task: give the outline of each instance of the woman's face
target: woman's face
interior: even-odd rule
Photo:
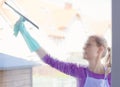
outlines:
[[[96,42],[94,38],[89,38],[86,43],[83,49],[84,49],[84,54],[83,52],[84,59],[90,60],[96,58],[97,58],[98,54],[99,47],[98,47]]]

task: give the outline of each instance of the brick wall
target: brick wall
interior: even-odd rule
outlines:
[[[0,87],[32,87],[32,69],[30,68],[26,68],[28,69],[23,69],[9,70],[0,70]]]

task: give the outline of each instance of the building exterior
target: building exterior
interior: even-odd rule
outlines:
[[[29,61],[19,58],[12,56],[6,54],[0,53],[0,87],[32,87],[32,67],[36,65],[36,63]]]

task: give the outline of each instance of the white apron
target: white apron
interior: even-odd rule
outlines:
[[[90,78],[87,71],[87,76],[86,81],[84,87],[110,87],[108,81],[108,80],[106,73],[104,79],[98,79],[91,77]],[[105,70],[106,72],[106,69]]]

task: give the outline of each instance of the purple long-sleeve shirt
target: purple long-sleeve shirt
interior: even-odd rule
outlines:
[[[70,75],[76,78],[77,78],[77,84],[78,82],[77,87],[84,87],[84,86],[86,79],[87,75],[86,72],[86,70],[90,77],[92,77],[98,79],[104,79],[105,75],[103,74],[97,74],[93,72],[92,72],[87,68],[76,65],[77,64],[63,62],[52,58],[51,56],[47,55],[45,55],[44,58],[42,58],[43,61],[48,64],[52,67],[57,69],[62,72],[68,75]],[[110,86],[111,87],[111,73],[106,77],[108,78],[108,82]]]

